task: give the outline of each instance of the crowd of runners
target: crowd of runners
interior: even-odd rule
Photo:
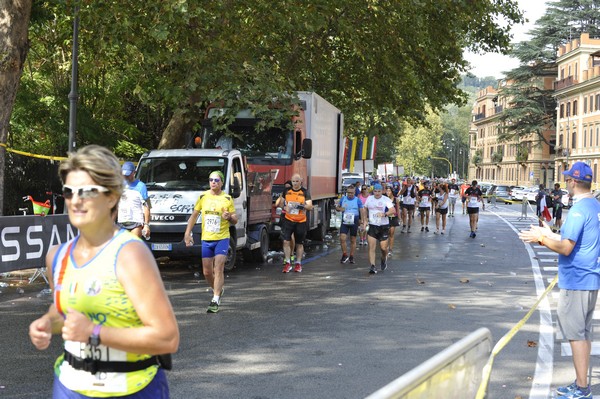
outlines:
[[[375,181],[370,185],[358,183],[347,187],[336,205],[336,210],[341,213],[340,240],[342,251],[341,263],[355,263],[354,256],[357,245],[369,245],[369,273],[377,274],[376,261],[377,247],[380,254],[379,270],[384,271],[387,267],[387,258],[393,254],[395,231],[400,228],[400,233],[407,234],[414,232],[445,235],[447,218],[454,217],[456,212],[469,215],[471,239],[476,237],[479,208],[485,208],[482,192],[476,181],[459,183],[454,179],[422,179],[410,177],[398,178],[392,177],[386,181]]]

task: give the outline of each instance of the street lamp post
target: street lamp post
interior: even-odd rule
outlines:
[[[68,96],[69,102],[69,121],[68,152],[74,152],[76,147],[76,125],[78,92],[77,90],[78,68],[78,41],[79,19],[79,6],[75,5],[74,11],[73,32],[72,64],[71,90]]]

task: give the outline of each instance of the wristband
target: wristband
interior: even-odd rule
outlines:
[[[540,237],[538,239],[538,243],[543,246],[545,246],[543,240],[544,242],[544,237],[545,237],[544,235],[540,235]]]

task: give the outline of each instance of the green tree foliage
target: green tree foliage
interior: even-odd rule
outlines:
[[[529,32],[531,39],[517,44],[512,53],[520,61],[520,65],[507,73],[507,77],[512,83],[501,90],[502,94],[511,98],[510,107],[504,111],[501,120],[504,127],[499,136],[500,140],[513,140],[517,137],[527,137],[532,133],[536,133],[535,143],[545,142],[552,145],[541,135],[544,130],[555,127],[556,105],[553,88],[544,88],[543,77],[557,77],[556,54],[560,46],[580,36],[581,32],[589,32],[591,37],[600,35],[600,2],[593,0],[560,0],[548,3],[547,11],[536,23],[535,27]]]
[[[411,125],[407,122],[402,123],[402,134],[397,145],[396,152],[396,161],[399,165],[404,166],[405,173],[412,175],[430,175],[432,171],[432,164],[438,165],[438,161],[428,159],[433,155],[438,153],[442,148],[441,138],[443,132],[442,121],[439,115],[432,111],[428,111],[426,119],[426,125],[421,124]],[[437,174],[446,174],[449,170],[448,164],[443,161],[439,161],[439,168],[434,169]]]
[[[198,123],[206,104],[219,99],[232,110],[249,107],[266,116],[266,124],[279,122],[282,118],[269,104],[274,101],[286,105],[294,100],[285,94],[300,90],[314,90],[343,110],[348,135],[381,134],[396,137],[404,120],[419,124],[426,119],[425,105],[439,111],[448,103],[463,104],[466,97],[457,86],[467,65],[462,56],[464,47],[479,51],[504,51],[509,47],[511,26],[522,21],[522,16],[513,0],[495,0],[471,2],[437,1],[320,0],[302,4],[290,1],[228,0],[209,2],[191,2],[183,0],[141,1],[85,0],[80,2],[80,89],[78,146],[93,142],[113,147],[123,156],[155,146],[180,147],[186,143],[185,135]],[[47,136],[52,145],[39,145],[45,151],[66,150],[67,95],[69,86],[71,33],[73,4],[69,1],[52,2],[39,0],[34,6],[38,15],[30,29],[32,49],[12,128],[15,145],[37,146]],[[501,28],[495,21],[501,18],[507,21]]]

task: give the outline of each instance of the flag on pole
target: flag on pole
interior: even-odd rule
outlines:
[[[369,140],[367,136],[363,136],[358,143],[356,154],[356,160],[366,160],[368,155],[368,152]]]
[[[366,159],[370,159],[374,160],[375,158],[376,149],[377,137],[375,136],[370,140],[368,152]]]
[[[354,163],[356,154],[356,150],[358,139],[355,137],[351,139],[349,149],[349,157],[348,170],[350,171],[354,171]]]
[[[546,201],[546,196],[544,193],[541,197],[540,202],[540,206],[541,214],[548,223],[552,220],[552,217],[547,206]]]

